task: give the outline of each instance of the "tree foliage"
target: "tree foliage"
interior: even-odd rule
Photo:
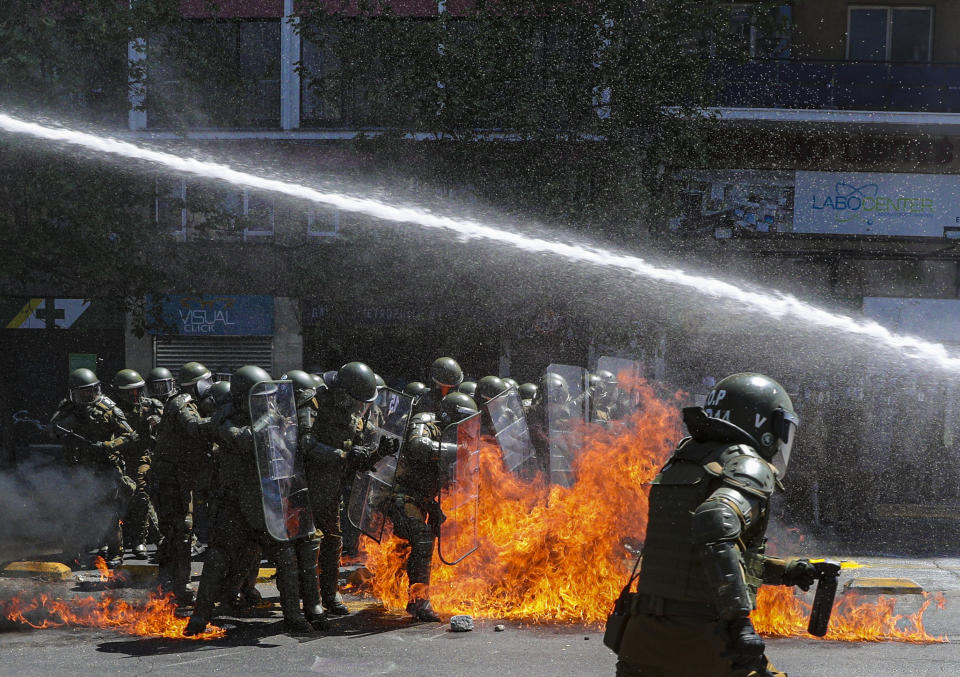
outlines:
[[[443,181],[437,171],[450,171],[520,206],[537,205],[540,215],[569,222],[590,223],[621,237],[635,237],[638,223],[656,221],[676,193],[676,172],[708,162],[715,130],[703,110],[715,103],[721,63],[746,56],[749,46],[730,26],[731,3],[720,0],[520,0],[509,2],[477,0],[463,13],[442,12],[431,18],[400,16],[388,0],[336,5],[320,0],[301,3],[299,30],[304,40],[317,45],[322,57],[301,62],[301,74],[317,101],[336,113],[328,117],[348,125],[389,130],[382,152],[401,156],[410,152],[395,142],[407,132],[421,132],[460,143],[444,145],[423,169]],[[758,2],[753,10],[757,22],[773,21],[775,3]]]

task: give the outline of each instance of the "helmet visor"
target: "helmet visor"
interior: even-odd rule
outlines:
[[[88,404],[94,402],[101,394],[100,384],[98,383],[88,386],[70,389],[70,399],[73,403],[80,404]]]
[[[172,393],[174,387],[174,383],[173,379],[161,379],[149,382],[147,388],[149,394],[153,397],[165,397]]]
[[[796,433],[800,421],[797,415],[780,408],[775,411],[773,420],[774,432],[777,438],[776,452],[770,462],[776,469],[781,479],[785,476],[789,462]]]
[[[199,399],[204,397],[214,382],[212,376],[208,376],[198,380],[195,384],[196,391]]]

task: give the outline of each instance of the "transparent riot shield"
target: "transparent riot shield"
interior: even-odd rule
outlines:
[[[297,414],[292,381],[266,381],[255,384],[250,390],[248,400],[253,440],[260,480],[261,496],[265,525],[270,536],[279,541],[287,541],[307,536],[315,531],[307,490],[307,484],[302,463],[298,456]]]
[[[597,371],[605,370],[611,372],[617,378],[618,392],[615,398],[611,397],[611,401],[602,403],[603,408],[609,415],[607,420],[620,420],[628,418],[639,408],[639,385],[642,373],[641,365],[639,361],[616,357],[602,356],[597,361]],[[591,408],[591,421],[595,418],[596,406]]]
[[[371,471],[358,472],[354,478],[347,514],[351,524],[369,537],[379,543],[382,539],[394,485],[398,460],[396,456],[389,456],[381,459]],[[384,437],[397,439],[402,447],[410,420],[414,401],[413,397],[388,388],[383,388],[378,395],[376,406],[369,417],[364,436],[365,442],[375,448]]]
[[[556,379],[547,379],[547,413],[548,439],[550,451],[550,482],[562,486],[572,486],[575,480],[573,462],[582,449],[584,431],[589,411],[588,372],[582,367],[567,365],[550,364],[546,372],[560,375],[563,380],[562,384]]]
[[[479,498],[479,445],[481,426],[480,412],[445,428],[441,435],[440,450],[441,463],[445,473],[446,481],[440,491],[440,508],[445,518],[439,527],[438,550],[440,558],[445,564],[454,565],[461,561],[479,547],[478,524]]]
[[[520,397],[515,387],[511,387],[489,401],[484,405],[489,415],[502,456],[504,465],[510,472],[519,473],[526,471],[535,472],[535,452]]]

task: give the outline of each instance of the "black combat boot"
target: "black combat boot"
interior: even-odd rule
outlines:
[[[319,543],[318,539],[304,539],[296,543],[297,561],[301,596],[303,601],[304,614],[308,622],[317,630],[327,630],[329,626],[321,602],[317,576],[317,562]]]
[[[190,636],[202,633],[213,616],[214,605],[219,596],[222,583],[228,569],[226,555],[218,548],[211,548],[204,563],[193,613],[184,631],[184,635]]]
[[[280,597],[282,614],[289,631],[298,634],[314,632],[314,628],[307,620],[301,608],[299,573],[296,560],[296,554],[292,544],[282,542],[276,550],[277,568],[276,582]]]
[[[349,615],[349,611],[338,591],[339,565],[341,550],[340,541],[336,538],[335,547],[325,543],[319,548],[319,570],[318,575],[320,592],[323,606],[330,615]]]
[[[429,599],[417,599],[406,604],[406,612],[418,620],[426,622],[442,622],[441,618],[433,609]]]

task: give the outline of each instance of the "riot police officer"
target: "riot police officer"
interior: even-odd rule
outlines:
[[[430,367],[430,377],[432,384],[429,390],[418,399],[415,405],[414,413],[425,412],[438,412],[440,400],[463,382],[463,370],[453,357],[440,357],[433,361]]]
[[[247,396],[256,384],[271,380],[269,374],[260,367],[248,365],[240,368],[231,376],[231,403],[219,411],[216,419],[220,449],[218,508],[197,595],[196,606],[184,634],[190,635],[202,632],[212,617],[215,602],[220,598],[226,579],[231,573],[246,571],[246,554],[250,552],[249,543],[256,543],[275,558],[277,565],[277,583],[284,620],[291,632],[306,633],[325,627],[322,609],[319,604],[313,527],[305,528],[298,522],[298,534],[281,543],[270,536],[264,513],[264,496],[258,464],[255,436],[264,432],[271,424],[272,411],[253,419]],[[289,519],[284,524],[289,529]]]
[[[457,391],[464,393],[470,397],[475,399],[475,396],[478,385],[476,381],[464,381],[457,387]]]
[[[137,434],[129,425],[121,409],[109,398],[101,393],[101,384],[95,373],[84,367],[71,372],[68,378],[69,395],[59,405],[48,426],[50,436],[65,439],[66,459],[70,464],[85,467],[111,488],[102,498],[103,510],[110,515],[105,533],[96,537],[100,538],[101,550],[109,566],[117,566],[122,562],[123,548],[120,518],[122,489],[124,480],[124,456],[127,447],[137,443]],[[85,553],[89,534],[85,524],[79,523],[70,533],[70,541],[65,544],[64,554],[70,564],[85,564]],[[77,515],[82,521],[88,515]]]
[[[522,384],[518,387],[518,392],[524,409],[524,413],[528,415],[533,402],[536,397],[538,390],[536,384],[527,382]]]
[[[764,554],[764,535],[770,516],[770,497],[785,474],[798,422],[790,398],[778,382],[757,373],[739,373],[721,380],[707,396],[705,407],[684,409],[684,419],[691,436],[684,439],[654,481],[650,493],[648,526],[636,593],[618,652],[617,675],[713,675],[718,676],[779,675],[764,655],[764,641],[754,630],[749,615],[755,607],[757,590],[765,583],[810,587],[817,571],[806,559],[781,560]]]
[[[146,379],[147,389],[147,395],[163,403],[176,393],[176,387],[175,380],[170,370],[164,367],[156,367],[149,372]]]
[[[343,484],[350,479],[357,470],[365,467],[374,460],[374,450],[363,445],[364,415],[377,396],[377,384],[373,371],[363,362],[351,362],[342,366],[329,381],[331,387],[319,389],[316,396],[317,406],[314,423],[306,429],[300,440],[300,449],[305,459],[306,473],[315,525],[322,534],[319,553],[319,581],[322,603],[327,612],[334,615],[347,615],[349,611],[338,592],[338,576],[343,544],[341,524],[341,508]]]
[[[149,493],[148,479],[157,429],[163,413],[163,405],[159,400],[146,396],[146,383],[139,373],[132,369],[122,369],[115,374],[111,384],[117,395],[117,402],[131,426],[138,434],[138,442],[125,447],[124,461],[127,476],[132,480],[133,484],[124,524],[129,530],[130,541],[133,545],[134,556],[139,559],[147,559],[146,543],[150,534],[154,543],[159,541],[158,518]]]
[[[210,460],[209,450],[214,438],[214,424],[210,418],[201,416],[197,404],[206,394],[213,382],[211,372],[198,362],[188,362],[181,367],[179,375],[179,389],[169,392],[157,433],[153,467],[157,483],[157,506],[163,540],[158,550],[159,577],[163,588],[171,590],[180,603],[189,603],[193,598],[188,589],[192,551],[194,504],[200,490],[208,484]]]
[[[395,535],[409,542],[411,547],[406,566],[410,586],[406,611],[419,620],[433,622],[441,620],[430,604],[429,596],[432,556],[439,527],[445,518],[438,502],[446,467],[456,458],[457,449],[455,444],[440,444],[442,427],[455,423],[478,411],[475,401],[463,393],[451,392],[442,399],[438,413],[422,412],[413,416],[405,447],[397,465],[396,486],[390,517]]]

